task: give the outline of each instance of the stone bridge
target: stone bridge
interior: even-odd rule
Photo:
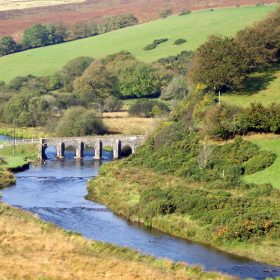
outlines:
[[[71,147],[75,149],[75,154],[76,158],[82,158],[86,147],[94,150],[94,159],[102,159],[102,155],[103,147],[111,147],[113,151],[113,158],[118,160],[121,156],[121,151],[123,147],[127,146],[131,148],[131,152],[134,153],[139,146],[143,144],[145,137],[140,135],[130,136],[114,135],[106,136],[98,136],[76,137],[48,138],[41,138],[39,146],[39,159],[48,159],[45,152],[48,146],[54,146],[56,149],[56,158],[64,158],[64,153],[66,148]]]

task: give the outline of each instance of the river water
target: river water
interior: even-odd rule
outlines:
[[[177,261],[184,261],[188,263],[201,265],[207,270],[214,270],[245,278],[265,279],[267,277],[273,277],[280,276],[280,268],[267,265],[221,252],[212,248],[192,242],[185,241],[142,226],[133,224],[114,214],[101,204],[85,200],[84,197],[87,193],[86,184],[89,178],[97,176],[101,161],[92,160],[92,155],[88,152],[83,160],[74,160],[72,152],[66,152],[66,160],[54,160],[55,152],[48,147],[47,153],[49,157],[53,159],[47,160],[45,164],[32,167],[28,170],[17,174],[17,182],[15,186],[3,190],[3,201],[9,204],[37,214],[43,219],[59,226],[67,230],[78,232],[87,238],[111,243],[132,248],[144,253]],[[110,158],[110,154],[105,152],[105,157],[101,164],[106,164]]]

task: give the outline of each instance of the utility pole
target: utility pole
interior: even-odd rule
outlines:
[[[13,156],[15,156],[15,145],[16,147],[15,143],[16,145],[15,140],[16,142],[15,135],[15,128],[16,124],[16,120],[14,117],[14,135],[13,139],[14,137],[13,141],[14,139],[13,148]]]

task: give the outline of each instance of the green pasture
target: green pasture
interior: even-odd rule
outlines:
[[[265,150],[271,151],[277,155],[277,157],[274,163],[269,167],[263,170],[253,174],[245,176],[244,180],[249,183],[261,184],[266,183],[270,183],[272,184],[274,188],[276,188],[280,189],[280,137],[274,137],[270,138],[269,136],[262,137],[264,138],[249,140],[256,144],[261,148]]]
[[[129,51],[139,59],[148,62],[154,61],[160,58],[178,54],[184,50],[194,50],[212,34],[233,35],[239,30],[252,23],[263,18],[270,12],[275,9],[275,5],[267,5],[259,7],[245,7],[221,9],[195,12],[182,16],[174,16],[134,26],[93,37],[52,46],[25,51],[0,58],[0,80],[8,81],[17,76],[22,76],[30,74],[41,76],[47,76],[59,70],[69,60],[79,56],[84,56],[101,57],[124,50]],[[169,41],[160,45],[155,49],[147,51],[142,50],[146,45],[159,38],[168,38]],[[187,43],[177,46],[173,45],[174,41],[179,38],[187,39]]]
[[[244,91],[236,92],[231,93],[221,97],[222,102],[229,104],[238,106],[243,107],[248,107],[252,103],[262,103],[264,106],[269,105],[272,103],[280,103],[280,71],[276,69],[272,70],[261,73],[257,73],[251,76],[248,81],[246,89]]]

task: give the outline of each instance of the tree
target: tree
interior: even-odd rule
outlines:
[[[98,117],[95,111],[86,109],[82,107],[71,107],[65,111],[64,115],[60,120],[57,127],[57,134],[61,136],[80,136],[96,134],[101,134],[105,133],[105,129],[102,122],[101,118]]]
[[[173,99],[182,100],[186,95],[188,91],[185,77],[181,76],[175,76],[169,83],[167,86],[162,89],[161,94],[161,99],[168,100]]]
[[[170,110],[168,106],[162,102],[161,102],[154,100],[140,99],[142,100],[138,100],[132,105],[131,105],[128,111],[130,115],[134,116],[147,117],[152,117],[162,115],[162,114],[170,112]]]
[[[125,14],[121,15],[114,16],[108,17],[106,17],[104,23],[100,25],[99,26],[99,32],[102,33],[108,32],[110,31],[119,29],[134,25],[138,23],[138,19],[131,14]]]
[[[81,21],[74,24],[74,26],[72,28],[72,33],[74,38],[77,39],[85,38],[91,36],[97,35],[98,34],[97,29],[97,25],[88,21]]]
[[[129,63],[128,65],[123,65],[123,69],[120,71],[118,76],[120,85],[119,84],[120,90],[120,98],[128,98],[135,97],[139,98],[146,97],[156,97],[160,95],[161,87],[161,80],[158,71],[155,67],[149,65],[141,62],[137,62],[133,63]]]
[[[51,44],[52,40],[52,37],[50,38],[51,33],[50,32],[47,26],[41,25],[42,24],[37,24],[32,27],[25,30],[23,35],[22,44],[24,49],[31,48],[45,46]]]
[[[210,89],[216,91],[224,91],[240,87],[242,87],[245,80],[249,62],[247,57],[240,45],[231,38],[225,37],[211,36],[204,44],[199,47],[195,55],[194,62],[190,76],[193,82],[205,84]]]
[[[74,82],[74,91],[78,94],[80,98],[89,102],[94,102],[95,99],[100,98],[105,98],[109,96],[116,96],[118,93],[118,81],[116,77],[106,69],[106,67],[99,61],[94,61],[83,74],[82,76],[77,78]]]
[[[17,48],[17,44],[16,43],[13,39],[13,38],[9,36],[5,36],[0,39],[0,56],[8,55],[9,54],[16,52]]]
[[[249,59],[250,63],[250,69],[251,71],[268,66],[273,63],[278,62],[280,57],[279,52],[280,54],[280,7],[275,12],[265,19],[254,25],[255,26],[248,27],[238,33],[236,37],[236,42],[241,45],[246,55]]]
[[[69,92],[73,91],[73,83],[75,79],[83,74],[83,73],[89,66],[93,61],[93,58],[89,57],[78,57],[66,63],[59,74],[60,74],[61,83],[62,83],[65,90]]]
[[[167,9],[160,11],[159,16],[162,18],[166,18],[172,14],[172,10],[168,9]]]
[[[57,23],[55,24],[51,24],[47,26],[47,28],[49,32],[49,44],[56,44],[60,43],[65,42],[68,36],[68,31],[66,26],[62,23]]]

